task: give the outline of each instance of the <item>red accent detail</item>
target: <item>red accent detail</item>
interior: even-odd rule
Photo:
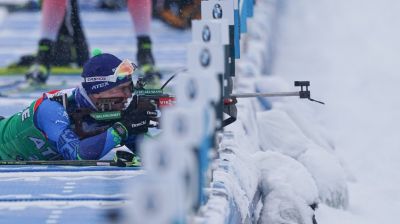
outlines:
[[[163,98],[159,98],[159,102],[158,105],[160,108],[174,105],[176,100],[175,97],[161,97]]]
[[[44,99],[48,98],[46,94],[54,94],[60,91],[61,90],[51,90],[51,91],[44,93],[43,93],[42,97],[37,100],[36,101],[34,107],[34,111],[36,111],[38,107],[43,101]]]
[[[61,90],[52,90],[48,92],[42,94],[42,98],[41,96],[38,100],[37,99],[34,105],[34,112],[36,111],[39,106],[43,101],[43,100],[48,98],[49,97],[45,94],[54,94],[60,91]],[[43,135],[47,140],[48,138],[48,137],[43,131],[39,130]]]
[[[234,104],[232,103],[234,103],[233,99],[227,98],[229,99],[224,99],[224,105]]]

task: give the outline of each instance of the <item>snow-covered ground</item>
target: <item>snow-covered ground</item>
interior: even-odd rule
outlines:
[[[329,224],[344,223],[398,223],[398,213],[400,209],[400,141],[398,134],[400,109],[398,91],[399,84],[400,32],[399,28],[400,14],[400,2],[395,0],[338,0],[334,1],[326,0],[315,1],[309,0],[287,0],[285,13],[281,18],[281,27],[274,75],[283,77],[287,80],[302,79],[310,80],[312,84],[313,96],[326,102],[326,106],[313,105],[321,112],[316,118],[324,123],[335,142],[335,150],[345,162],[350,173],[349,180],[349,206],[347,210],[338,210],[322,205],[316,212],[319,223]]]

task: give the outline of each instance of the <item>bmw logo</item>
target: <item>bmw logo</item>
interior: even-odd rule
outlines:
[[[203,49],[200,54],[200,64],[204,67],[208,67],[210,63],[211,59],[211,55],[208,49]]]
[[[159,154],[160,152],[158,159],[158,166],[161,170],[162,169],[168,168],[168,164],[165,152],[165,150],[159,149]]]
[[[196,81],[192,79],[190,79],[190,81],[188,83],[187,88],[187,92],[190,99],[193,100],[195,97],[196,99],[197,93],[197,88]]]
[[[150,194],[145,195],[147,196],[146,199],[145,204],[146,212],[149,213],[156,213],[159,208],[157,206],[158,202],[157,204],[156,199],[154,195],[150,193]]]
[[[184,116],[180,116],[178,117],[177,118],[175,124],[176,125],[175,128],[176,133],[178,133],[180,135],[185,135],[187,132],[187,127],[186,120]]]
[[[213,17],[214,19],[218,19],[222,18],[223,13],[222,8],[220,4],[215,4],[213,10]]]
[[[205,26],[204,27],[202,33],[202,38],[204,42],[209,42],[211,38],[211,33],[210,29],[207,25]]]

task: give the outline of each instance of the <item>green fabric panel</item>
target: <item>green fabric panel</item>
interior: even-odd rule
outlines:
[[[0,156],[2,160],[48,160],[61,159],[61,157],[50,144],[42,132],[35,127],[34,122],[34,109],[35,101],[29,107],[18,113],[10,117],[0,121]]]

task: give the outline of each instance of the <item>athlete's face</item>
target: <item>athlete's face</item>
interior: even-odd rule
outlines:
[[[92,101],[96,106],[100,99],[103,99],[118,98],[111,106],[112,108],[110,109],[115,110],[121,110],[125,108],[125,104],[129,101],[127,100],[132,97],[132,82],[127,82],[113,88],[97,94],[94,94],[90,95],[90,97]]]

